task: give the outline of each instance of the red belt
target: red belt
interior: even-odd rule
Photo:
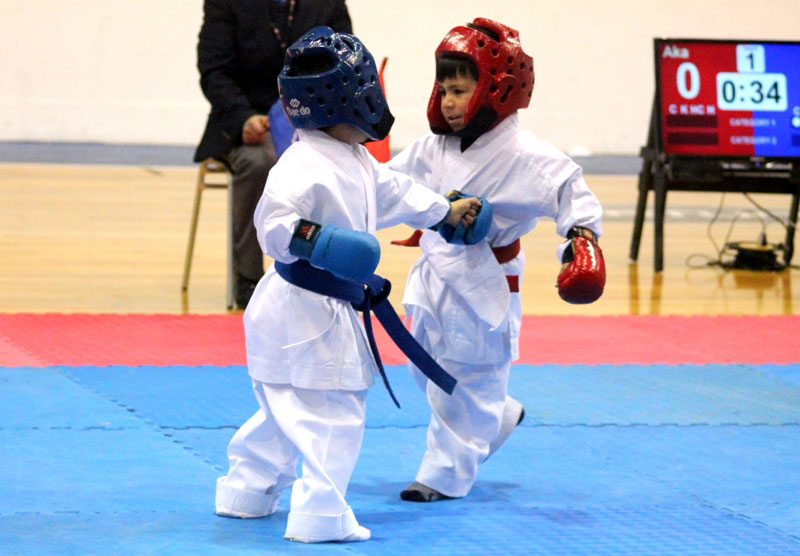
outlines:
[[[517,257],[521,249],[520,240],[518,239],[505,246],[499,247],[491,247],[492,251],[499,264],[503,264],[512,260]],[[519,293],[519,275],[505,275],[509,286],[509,291],[513,293]]]
[[[492,247],[491,249],[499,264],[503,264],[512,260],[517,257],[521,249],[520,240],[518,239],[505,246],[497,247]],[[422,234],[422,230],[415,230],[411,236],[404,240],[395,240],[391,241],[392,244],[401,246],[418,247],[420,238]],[[515,293],[519,292],[519,275],[506,275],[507,280],[510,292]]]

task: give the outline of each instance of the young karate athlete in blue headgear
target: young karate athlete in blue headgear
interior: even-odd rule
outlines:
[[[278,79],[283,108],[300,135],[271,171],[254,217],[257,235],[264,252],[275,260],[257,287],[244,315],[247,363],[259,409],[235,434],[228,447],[229,471],[217,481],[216,512],[224,517],[255,518],[274,514],[282,489],[291,486],[291,505],[284,537],[301,542],[362,541],[370,538],[370,531],[359,524],[344,496],[359,453],[364,429],[366,393],[381,366],[371,345],[371,328],[366,331],[357,310],[373,310],[383,325],[387,310],[385,281],[374,275],[381,251],[374,234],[377,229],[403,223],[422,228],[433,227],[453,241],[480,240],[488,229],[491,211],[488,204],[468,197],[453,202],[402,174],[379,165],[360,143],[386,137],[393,121],[378,80],[378,72],[372,57],[358,38],[320,26],[308,32],[286,51],[285,65]],[[447,374],[430,371],[442,388],[452,391],[454,382]],[[296,475],[297,459],[302,457],[302,474]]]
[[[480,18],[451,30],[436,49],[436,79],[427,109],[432,133],[420,138],[389,162],[390,167],[413,176],[439,192],[462,189],[490,200],[494,214],[486,240],[472,245],[447,244],[439,235],[425,231],[417,241],[423,253],[410,270],[403,301],[412,323],[412,333],[446,371],[460,382],[451,396],[443,395],[411,365],[426,391],[431,411],[426,447],[415,481],[400,493],[402,500],[428,502],[466,496],[476,479],[478,467],[501,445],[524,416],[523,406],[506,392],[512,362],[517,358],[522,313],[519,286],[526,260],[519,239],[533,229],[540,217],[553,218],[558,234],[569,239],[558,249],[562,264],[557,281],[560,297],[571,303],[591,303],[601,295],[605,281],[605,267],[597,239],[601,232],[602,207],[583,179],[581,167],[551,145],[520,129],[517,111],[529,105],[534,83],[533,59],[522,50],[517,31],[492,20]]]

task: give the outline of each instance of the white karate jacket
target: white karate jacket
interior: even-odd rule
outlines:
[[[288,250],[292,235],[300,219],[371,233],[378,229],[403,223],[420,228],[432,226],[443,219],[449,210],[449,203],[445,198],[406,176],[377,163],[363,146],[346,144],[319,130],[298,130],[299,140],[285,152],[270,173],[254,218],[260,244],[267,255],[284,263],[291,263],[297,260]],[[251,376],[261,382],[316,389],[362,390],[371,386],[377,369],[368,345],[360,316],[349,303],[301,289],[284,281],[271,266],[257,286],[244,315],[244,322],[248,367]]]
[[[480,137],[463,153],[460,148],[461,141],[458,137],[429,134],[418,139],[388,163],[390,167],[421,181],[442,194],[454,189],[488,199],[493,209],[493,220],[486,241],[472,246],[447,245],[436,232],[426,231],[420,241],[422,254],[410,271],[403,300],[407,313],[426,319],[427,341],[433,355],[455,361],[488,364],[517,358],[521,305],[518,295],[510,296],[505,275],[522,275],[525,262],[524,253],[501,267],[489,248],[506,246],[533,229],[539,218],[547,217],[555,219],[558,234],[565,236],[571,227],[579,225],[590,229],[601,236],[602,206],[584,181],[581,167],[553,146],[519,127],[518,114],[512,114]],[[563,245],[557,253],[559,263]]]

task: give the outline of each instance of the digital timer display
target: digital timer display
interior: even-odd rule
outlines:
[[[800,158],[800,43],[765,41],[729,41],[690,39],[655,39],[656,77],[656,92],[661,151],[670,154],[694,156],[751,156]]]
[[[782,74],[765,73],[757,75],[741,73],[733,73],[721,72],[716,75],[717,93],[717,105],[720,110],[785,111],[787,107],[787,92],[786,76]]]

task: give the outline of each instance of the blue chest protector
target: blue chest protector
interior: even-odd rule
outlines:
[[[457,381],[432,358],[409,333],[388,300],[391,285],[389,281],[375,274],[366,280],[366,284],[340,278],[331,273],[313,266],[303,259],[289,265],[275,260],[274,265],[277,272],[287,282],[304,289],[351,303],[355,309],[364,313],[364,324],[372,353],[384,383],[395,405],[400,406],[390,386],[381,361],[374,336],[370,314],[373,312],[390,337],[401,350],[431,381],[448,394],[452,394]]]

